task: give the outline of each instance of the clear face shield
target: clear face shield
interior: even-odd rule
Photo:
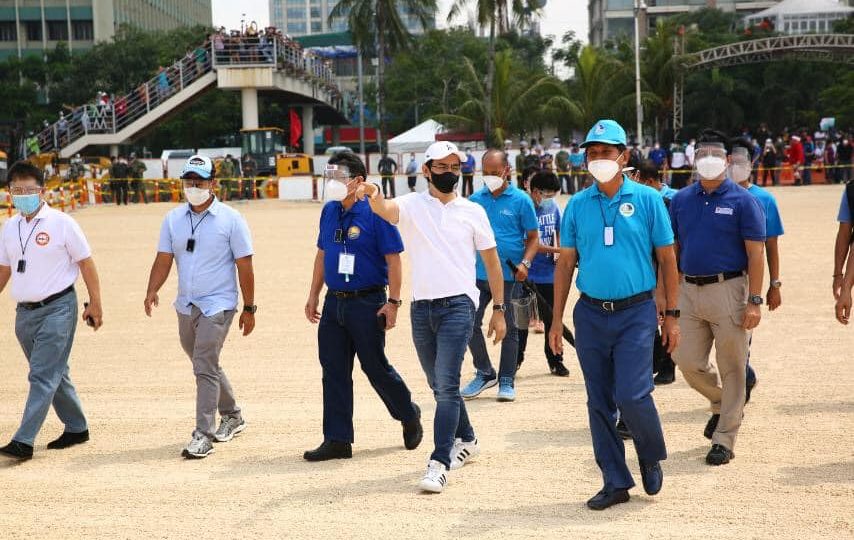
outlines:
[[[746,182],[750,177],[752,166],[749,154],[746,148],[738,146],[732,150],[729,168],[729,175],[732,180],[738,183]]]
[[[702,179],[709,180],[716,180],[726,171],[727,165],[727,155],[725,147],[722,143],[716,143],[704,142],[698,144],[695,156],[695,165],[696,171]]]
[[[349,189],[351,180],[349,168],[345,165],[327,165],[323,173],[323,199],[326,201],[340,201],[346,198],[349,194]]]

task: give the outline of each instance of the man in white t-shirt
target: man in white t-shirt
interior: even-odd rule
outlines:
[[[422,193],[411,193],[391,201],[385,199],[376,184],[361,184],[356,192],[359,199],[367,195],[373,212],[398,227],[412,266],[412,288],[411,325],[416,351],[437,403],[434,421],[434,450],[419,486],[424,491],[440,493],[447,482],[447,470],[459,468],[480,451],[460,393],[460,374],[465,351],[472,334],[479,291],[476,285],[476,253],[480,253],[487,269],[494,310],[489,323],[488,337],[493,337],[496,345],[506,334],[504,284],[494,236],[483,208],[457,195],[456,188],[465,156],[450,142],[436,142],[427,149],[422,170],[428,181],[428,190]]]
[[[20,427],[9,444],[0,449],[0,453],[18,460],[32,459],[34,442],[52,405],[65,428],[61,436],[47,445],[47,449],[64,449],[89,440],[88,425],[78,396],[70,379],[68,363],[77,323],[77,298],[74,288],[78,275],[82,275],[88,289],[90,299],[81,318],[96,330],[103,324],[99,280],[88,243],[80,227],[70,216],[49,207],[44,201],[44,178],[41,170],[26,162],[18,162],[11,167],[8,174],[9,190],[19,214],[8,220],[0,233],[0,292],[11,281],[11,295],[17,303],[15,330],[18,340],[29,363],[29,392]]]

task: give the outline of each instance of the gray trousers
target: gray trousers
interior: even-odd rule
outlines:
[[[179,335],[182,347],[192,362],[197,388],[196,413],[196,431],[213,439],[217,409],[222,416],[240,415],[240,410],[235,399],[232,387],[220,365],[219,356],[235,314],[234,310],[220,312],[206,318],[196,306],[192,306],[192,310],[189,316],[178,313]]]
[[[65,424],[65,431],[75,433],[85,432],[88,428],[79,398],[70,379],[68,361],[77,324],[77,295],[72,292],[46,306],[30,310],[18,307],[16,312],[15,333],[29,364],[28,382],[30,386],[21,424],[13,440],[32,446],[46,418],[48,411],[52,405],[58,417]]]

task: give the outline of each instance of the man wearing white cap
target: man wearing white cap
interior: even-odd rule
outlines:
[[[239,319],[239,327],[247,337],[255,327],[253,251],[250,233],[242,216],[234,209],[221,203],[213,193],[216,187],[213,165],[208,157],[193,155],[185,164],[181,176],[187,205],[181,205],[170,212],[163,221],[155,260],[152,267],[144,303],[146,315],[151,316],[152,308],[159,304],[158,292],[168,277],[174,259],[178,270],[178,295],[174,305],[178,315],[180,343],[192,362],[197,385],[196,426],[190,442],[181,454],[187,458],[203,458],[214,452],[212,442],[227,442],[246,427],[231,386],[220,364],[220,352],[237,309],[238,301],[236,267],[244,303]],[[219,429],[214,429],[217,409],[222,417]]]
[[[434,421],[434,450],[429,460],[427,470],[419,485],[421,490],[437,493],[443,490],[447,482],[449,469],[457,469],[479,453],[479,447],[460,393],[460,373],[466,347],[472,335],[476,308],[480,296],[475,275],[476,253],[480,253],[487,270],[494,311],[489,323],[488,335],[498,344],[506,333],[503,278],[493,234],[484,208],[457,195],[455,189],[461,173],[461,164],[466,158],[454,144],[442,141],[433,144],[426,150],[423,174],[428,180],[428,190],[422,193],[411,193],[391,201],[385,199],[376,184],[361,184],[357,190],[357,198],[367,196],[372,210],[385,220],[398,226],[411,262],[413,302],[411,308],[411,321],[414,345],[437,403]]]

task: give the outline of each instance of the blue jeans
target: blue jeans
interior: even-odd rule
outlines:
[[[411,307],[411,322],[413,339],[418,357],[436,401],[436,410],[434,420],[434,449],[431,458],[449,467],[455,437],[467,441],[473,441],[475,437],[460,391],[460,374],[467,343],[471,337],[475,314],[475,308],[469,296],[460,295],[443,299],[414,301]]]
[[[475,316],[473,332],[469,345],[475,367],[479,373],[488,377],[495,377],[495,371],[489,357],[486,343],[482,329],[483,320],[486,309],[492,300],[492,294],[487,281],[477,280],[477,286],[480,292],[479,304]],[[510,305],[511,296],[515,281],[504,281],[504,301],[508,308],[505,313],[505,318],[507,329],[506,335],[501,344],[500,362],[498,376],[515,379],[516,368],[518,356],[519,337]]]
[[[377,313],[386,302],[385,292],[378,292],[363,297],[353,298],[338,298],[331,293],[326,296],[318,329],[319,358],[323,371],[323,426],[324,440],[350,443],[354,442],[353,413],[354,404],[352,373],[355,355],[358,355],[362,370],[394,419],[402,422],[413,420],[417,414],[412,403],[410,391],[394,367],[390,365],[385,353],[385,331],[378,328]]]
[[[652,361],[654,337],[657,326],[657,316],[655,302],[650,300],[617,312],[609,312],[579,299],[573,313],[576,331],[576,350],[582,370],[588,397],[587,407],[594,452],[597,464],[602,472],[605,488],[628,489],[635,485],[625,462],[625,447],[615,428],[617,409],[631,432],[639,459],[648,463],[666,460],[666,450],[660,420],[651,394],[653,390]]]
[[[30,310],[18,306],[15,327],[16,335],[30,366],[28,377],[30,387],[20,427],[12,439],[32,446],[46,418],[49,409],[52,405],[57,415],[65,426],[65,431],[75,433],[85,432],[88,428],[79,398],[70,379],[68,363],[77,322],[77,295],[73,291],[45,306]]]

